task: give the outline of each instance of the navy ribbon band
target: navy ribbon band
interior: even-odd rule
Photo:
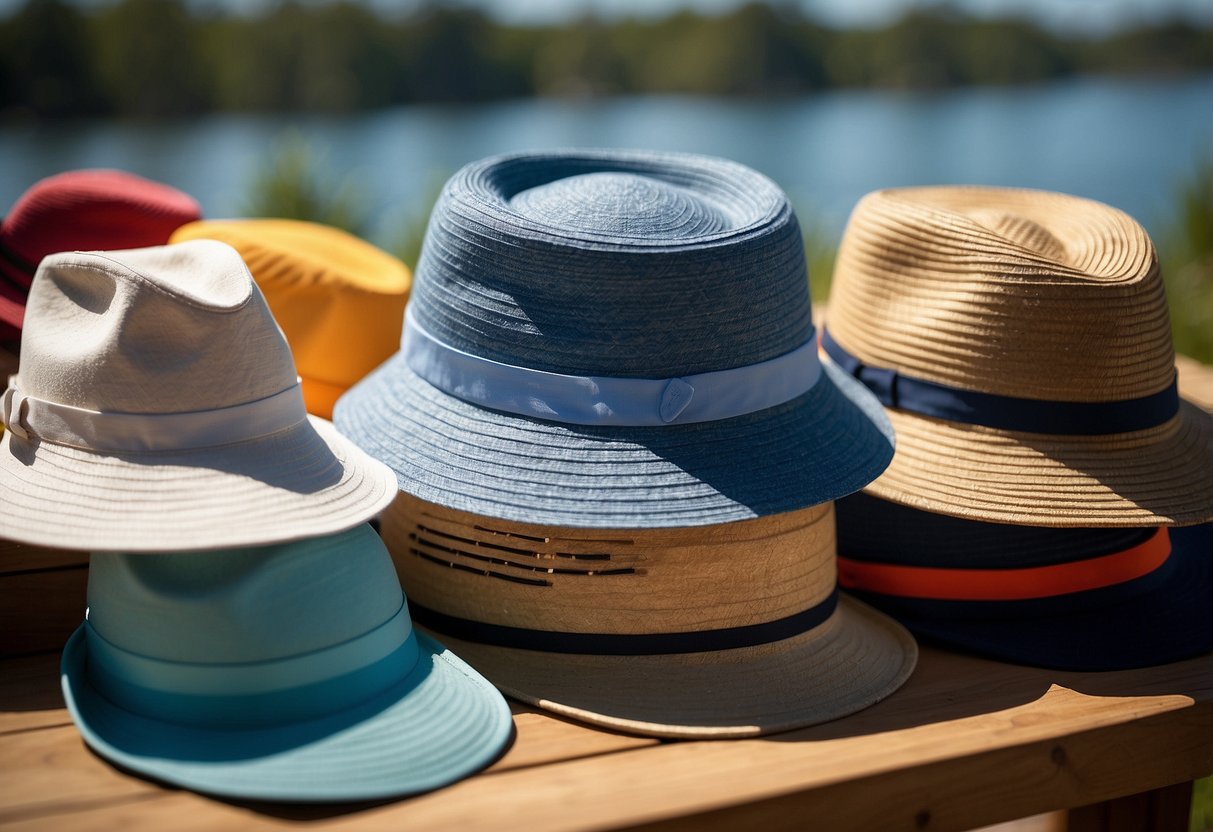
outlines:
[[[598,655],[654,655],[707,652],[748,647],[779,641],[799,635],[820,625],[830,618],[837,606],[838,592],[836,587],[822,602],[810,608],[778,620],[751,625],[695,632],[627,634],[580,633],[536,630],[474,621],[444,614],[410,601],[409,610],[416,622],[443,635],[463,640],[501,647],[569,654]]]
[[[992,428],[1042,434],[1093,436],[1137,431],[1165,424],[1178,413],[1179,401],[1176,378],[1165,389],[1141,398],[1108,402],[1081,402],[1028,399],[960,389],[904,375],[893,369],[868,366],[849,353],[823,327],[821,344],[833,363],[860,381],[885,406],[931,417]]]

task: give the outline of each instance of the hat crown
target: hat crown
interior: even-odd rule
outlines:
[[[80,252],[51,255],[42,262],[31,290],[22,342],[21,387],[24,395],[101,412],[158,414],[213,410],[260,400],[295,385],[296,376],[290,351],[240,256],[227,245],[212,241],[196,241],[183,244],[113,252]]]
[[[200,217],[200,208],[193,198],[175,188],[118,170],[95,169],[71,171],[48,177],[34,184],[16,202],[0,227],[0,241],[35,266],[42,257],[59,251],[133,248],[166,243],[174,228]]]
[[[507,364],[566,374],[648,378],[672,377],[757,363],[793,351],[810,337],[811,314],[801,232],[786,197],[769,179],[739,164],[703,156],[612,151],[527,153],[492,158],[466,166],[449,181],[433,212],[417,270],[412,305],[419,323],[438,339],[458,349]]]
[[[269,661],[323,649],[360,636],[383,624],[397,612],[404,599],[389,555],[373,529],[364,524],[339,534],[272,546],[201,552],[147,555],[93,553],[91,560],[88,591],[90,624],[105,640],[127,651],[156,659],[203,663],[231,663]]]
[[[340,229],[306,221],[279,219],[201,220],[178,228],[171,237],[172,243],[200,239],[220,240],[236,249],[246,263],[289,342],[308,398],[310,381],[347,388],[391,356],[398,347],[411,275],[404,263],[396,257]],[[309,409],[318,415],[331,415],[331,406],[315,408],[316,399],[309,397]]]
[[[1167,388],[1174,379],[1174,357],[1165,296],[1154,248],[1142,226],[1122,212],[1094,201],[1061,194],[1003,188],[937,187],[880,191],[865,196],[855,208],[842,242],[834,274],[828,328],[839,344],[865,364],[954,387],[1029,399],[1100,402],[1141,398]]]

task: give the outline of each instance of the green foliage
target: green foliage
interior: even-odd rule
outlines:
[[[1176,350],[1206,363],[1213,363],[1213,159],[1207,159],[1197,165],[1193,175],[1178,188],[1178,212],[1172,228],[1160,238],[1160,262],[1166,285]]]
[[[416,268],[433,206],[440,194],[448,174],[435,174],[427,190],[428,196],[422,199],[417,207],[421,209],[400,218],[385,243],[385,248],[405,263],[411,268]]]
[[[1195,781],[1192,802],[1192,811],[1190,825],[1190,832],[1213,832],[1213,777],[1208,777]]]
[[[61,0],[30,0],[11,17],[0,23],[0,109],[27,109],[33,113],[54,116],[88,114],[107,109],[107,104],[92,75],[94,38],[84,14],[75,6]]]
[[[266,165],[252,180],[242,213],[248,216],[308,220],[344,229],[358,236],[366,235],[367,215],[356,185],[349,180],[334,177],[321,154],[316,151],[297,133],[289,133],[277,141]]]
[[[811,221],[811,216],[807,216],[805,211],[798,208],[797,212],[800,217],[810,284],[812,299],[815,304],[823,303],[828,300],[832,283],[832,277],[837,255],[837,240],[819,230],[825,226]]]
[[[1154,27],[1129,30],[1098,41],[1074,44],[1084,68],[1092,72],[1148,72],[1178,74],[1196,66],[1208,67],[1213,50],[1213,30],[1179,22]]]
[[[95,75],[105,90],[111,107],[120,113],[138,116],[180,115],[206,109],[210,104],[207,76],[199,57],[196,24],[188,14],[183,0],[128,0],[100,11],[92,21],[92,39],[96,56]]]
[[[101,112],[145,116],[173,116],[214,110],[245,111],[339,112],[421,101],[473,101],[530,95],[590,95],[669,92],[745,96],[799,94],[831,86],[932,87],[1033,82],[1080,72],[1184,72],[1213,67],[1213,30],[1177,23],[1142,27],[1095,41],[1056,36],[1027,21],[968,18],[941,6],[915,11],[880,29],[832,30],[805,16],[797,2],[755,2],[713,17],[683,10],[664,19],[605,22],[590,16],[561,27],[518,27],[503,25],[479,11],[441,0],[421,3],[406,17],[384,15],[355,0],[277,0],[256,16],[217,13],[187,0],[114,0],[76,5],[66,0],[26,0],[0,27],[0,111],[59,116]]]

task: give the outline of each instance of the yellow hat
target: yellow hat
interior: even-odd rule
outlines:
[[[229,243],[243,257],[289,343],[303,384],[303,391],[308,411],[328,419],[339,395],[397,351],[412,276],[403,262],[378,248],[340,229],[303,221],[277,219],[203,220],[183,225],[170,237],[171,244],[204,237]]]

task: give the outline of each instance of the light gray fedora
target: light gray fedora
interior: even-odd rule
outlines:
[[[893,434],[875,399],[853,379],[818,362],[801,231],[786,197],[772,181],[743,165],[705,156],[622,151],[562,151],[498,156],[467,165],[448,182],[433,212],[418,267],[401,351],[339,400],[333,420],[341,431],[396,471],[401,489],[430,502],[483,515],[543,524],[585,527],[652,528],[723,523],[799,509],[855,492],[876,477],[893,457]]]

